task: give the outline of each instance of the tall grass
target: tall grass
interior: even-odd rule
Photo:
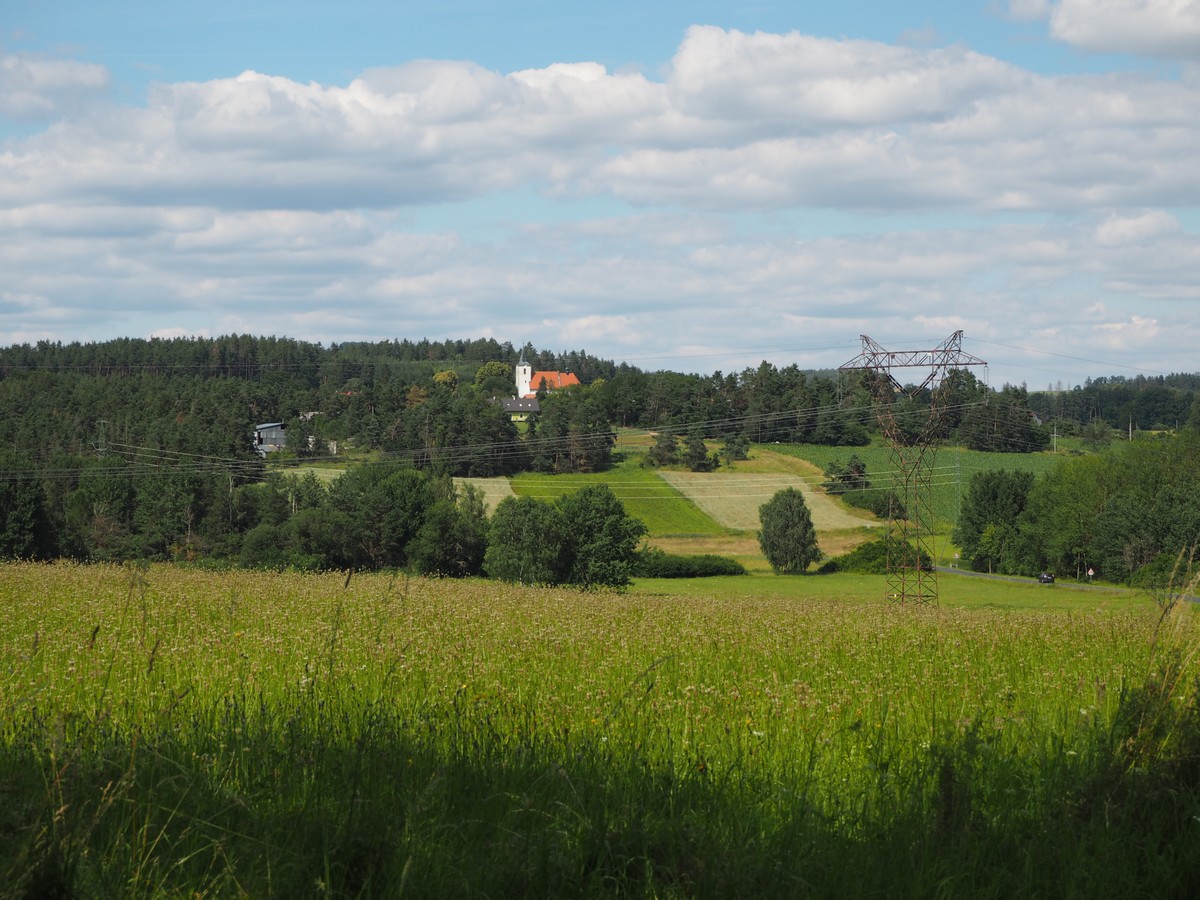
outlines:
[[[1160,665],[1153,603],[1134,611],[911,610],[866,600],[608,595],[383,576],[304,576],[18,565],[0,568],[0,599],[9,615],[0,650],[0,884],[13,896],[356,896],[645,895],[649,896],[946,895],[1181,895],[1200,863],[1194,831],[1200,793],[1185,766],[1189,741],[1162,744],[1152,764],[1127,757],[1130,711]],[[1184,654],[1168,695],[1175,735],[1193,729],[1194,705],[1177,698],[1195,663]],[[1173,624],[1176,646],[1195,646],[1195,624],[1181,605]]]

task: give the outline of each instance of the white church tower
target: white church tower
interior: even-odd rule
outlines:
[[[516,394],[516,398],[522,398],[531,393],[532,368],[526,360],[523,348],[518,363],[515,370]]]

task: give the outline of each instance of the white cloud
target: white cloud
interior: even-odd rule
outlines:
[[[565,202],[585,195],[613,196],[633,204],[736,210],[813,206],[852,209],[1078,210],[1130,205],[1193,203],[1200,200],[1200,172],[1192,157],[1200,138],[1200,84],[1123,76],[1040,77],[962,48],[918,50],[865,41],[836,41],[797,34],[765,35],[699,27],[689,30],[663,84],[634,73],[613,74],[594,63],[562,65],[501,75],[464,62],[419,62],[368,72],[345,87],[331,87],[249,72],[232,79],[156,86],[144,108],[109,108],[66,120],[0,154],[0,203],[12,210],[45,205],[212,207],[230,211],[376,209],[443,203],[531,186]]]
[[[318,340],[482,334],[612,355],[667,358],[681,348],[828,345],[803,363],[835,366],[854,354],[844,342],[861,332],[939,339],[956,327],[998,341],[1048,334],[1056,351],[1087,357],[1088,340],[1117,354],[1137,351],[1136,335],[1155,334],[1166,359],[1192,360],[1196,326],[1187,306],[1200,285],[1200,241],[1184,224],[1200,199],[1200,84],[1135,73],[1044,77],[962,48],[925,49],[701,27],[688,31],[662,81],[584,61],[502,74],[461,62],[418,62],[367,71],[345,86],[306,84],[250,71],[229,79],[155,86],[142,106],[53,107],[61,122],[0,148],[0,265],[7,293],[0,304],[0,339],[253,331]],[[793,223],[817,221],[830,209],[842,211],[845,233],[798,238]],[[910,211],[960,224],[914,226],[899,216]],[[713,356],[695,365],[733,369],[730,358]],[[436,225],[417,228],[423,206],[434,208]],[[998,214],[1022,210],[1024,225]]]
[[[0,54],[0,116],[22,122],[42,121],[55,118],[65,112],[79,109],[84,103],[106,93],[110,86],[109,72],[102,66],[96,64],[27,54]]]
[[[699,25],[690,29],[673,61],[670,84],[678,110],[710,122],[751,120],[760,130],[770,122],[786,133],[802,134],[834,126],[871,126],[915,122],[955,115],[966,103],[1013,86],[1019,79],[1018,72],[1000,61],[962,48],[915,50],[869,41],[831,40],[799,34],[751,34]]]
[[[1200,61],[1200,2],[1196,0],[1060,0],[1055,7],[1050,20],[1051,32],[1054,37],[1087,50],[1106,52],[1122,52],[1195,61]]]
[[[1123,321],[1101,323],[1094,327],[1096,341],[1103,348],[1112,352],[1123,352],[1149,346],[1160,339],[1162,330],[1157,320],[1150,317],[1134,315]]]
[[[598,340],[606,341],[614,339],[627,346],[635,347],[640,343],[643,336],[639,334],[634,317],[626,315],[614,316],[591,315],[569,320],[558,329],[558,338],[566,346],[583,347]]]
[[[1162,210],[1151,210],[1133,215],[1110,214],[1096,229],[1095,238],[1098,244],[1109,247],[1146,242],[1166,234],[1181,231],[1180,223],[1176,217]]]

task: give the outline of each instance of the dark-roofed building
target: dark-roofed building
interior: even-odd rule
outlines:
[[[265,457],[268,453],[282,450],[286,445],[286,424],[282,422],[256,424],[254,438],[254,449],[261,456]]]

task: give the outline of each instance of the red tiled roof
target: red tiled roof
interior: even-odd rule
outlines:
[[[530,380],[531,393],[525,396],[533,396],[544,382],[547,390],[554,390],[580,384],[579,379],[572,373],[568,373],[552,371],[535,371]]]

